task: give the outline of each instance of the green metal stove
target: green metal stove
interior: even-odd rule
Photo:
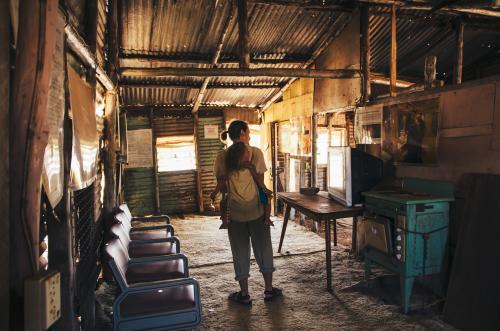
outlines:
[[[364,192],[365,204],[365,215],[362,220],[364,224],[365,240],[365,277],[368,282],[372,263],[376,263],[400,275],[402,303],[402,307],[404,314],[408,311],[415,277],[440,273],[444,264],[448,237],[449,211],[449,202],[453,200],[453,187],[451,183],[413,179],[404,179],[400,188],[378,191]]]

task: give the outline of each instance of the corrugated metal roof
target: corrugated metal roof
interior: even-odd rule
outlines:
[[[129,0],[123,1],[121,17],[123,23],[121,45],[123,51],[130,54],[141,53],[155,54],[180,53],[199,53],[212,54],[215,49],[217,40],[225,20],[229,14],[230,0],[223,1],[213,0],[185,0],[181,1],[173,0],[160,0],[156,1],[144,0]]]
[[[397,19],[397,60],[398,74],[423,79],[424,75],[424,63],[426,55],[435,55],[437,59],[437,70],[439,79],[447,79],[452,75],[455,53],[455,31],[449,20],[444,20],[440,23],[436,18],[421,11],[404,10],[404,15],[400,15]],[[375,72],[389,74],[389,58],[391,38],[389,8],[385,7],[371,7],[372,13],[377,12],[370,17],[371,57],[371,69]],[[468,29],[466,24],[464,35],[464,68],[475,65],[481,58],[488,57],[500,53],[500,31],[481,31]]]
[[[227,19],[235,10],[231,0],[123,0],[121,8],[122,29],[120,54],[125,57],[135,56],[135,58],[123,58],[119,61],[122,67],[183,67],[208,68]],[[333,23],[348,20],[350,15],[335,11],[305,9],[298,6],[284,6],[249,2],[248,7],[249,46],[252,59],[298,59],[305,62],[312,55],[331,28]],[[423,79],[423,65],[425,57],[432,54],[438,56],[437,69],[441,79],[451,76],[454,54],[454,30],[448,17],[412,10],[404,10],[397,18],[398,74]],[[204,80],[202,77],[172,77],[152,78],[121,77],[121,101],[123,105],[192,105]],[[262,77],[215,77],[211,81],[201,105],[259,107],[268,100],[290,79]],[[372,71],[387,74],[389,70],[390,32],[390,9],[386,6],[371,6],[371,61]],[[478,32],[465,29],[464,69],[475,64],[480,59],[489,58],[500,51],[500,31]],[[230,22],[220,58],[238,60],[238,21],[234,19]],[[301,67],[301,62],[276,64],[251,63],[251,67],[296,68]],[[252,86],[257,85],[274,85],[266,89],[251,88],[237,89],[238,85]],[[218,63],[219,68],[238,68],[236,61],[232,63]],[[139,60],[140,56],[155,56],[155,61]],[[182,63],[183,59],[198,60],[205,63]],[[218,86],[228,86],[228,89],[211,89],[210,84]],[[166,87],[174,84],[177,88]],[[144,87],[149,84],[155,85],[150,87]],[[347,3],[340,0],[336,3]]]
[[[129,57],[135,55],[169,56],[201,58],[208,62],[214,53],[225,22],[231,11],[236,12],[230,0],[160,0],[156,1],[142,0],[123,0],[121,16],[122,21],[121,54]],[[332,25],[339,17],[345,21],[346,16],[339,12],[319,10],[309,10],[297,7],[249,3],[248,8],[249,20],[248,24],[250,52],[253,58],[273,60],[295,56],[303,60],[310,57]],[[122,82],[141,85],[141,87],[121,87],[121,104],[128,105],[191,105],[199,91],[189,86],[201,86],[203,78],[195,77],[135,78],[131,77],[122,77]],[[229,89],[208,89],[202,104],[226,106],[231,105],[254,107],[262,105],[287,82],[288,78],[257,77],[253,78],[231,77],[211,78],[211,84],[220,85],[227,85]],[[122,67],[156,67],[167,66],[207,68],[209,63],[182,63],[171,61],[150,61],[122,58],[120,63]],[[228,34],[222,50],[221,59],[237,59],[238,49],[238,31],[237,20],[233,18],[228,29]],[[252,64],[253,68],[271,67],[276,68],[297,68],[302,65],[298,63],[264,64]],[[239,85],[274,85],[272,89],[234,89]],[[142,87],[149,84],[184,85],[186,89],[159,87]],[[238,63],[218,63],[219,68],[238,68]]]

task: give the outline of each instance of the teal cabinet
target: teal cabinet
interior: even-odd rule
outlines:
[[[413,191],[408,187],[403,190],[394,190],[365,192],[365,217],[374,219],[378,222],[382,222],[387,229],[389,245],[389,252],[383,252],[367,245],[365,249],[365,278],[368,280],[372,264],[375,263],[384,267],[391,271],[400,275],[402,302],[403,313],[407,313],[409,306],[415,277],[440,273],[444,264],[448,237],[449,211],[449,202],[453,200],[452,193],[452,187],[447,183],[440,183],[430,182],[429,192]],[[443,190],[440,185],[446,185],[450,186],[449,194],[442,194]]]

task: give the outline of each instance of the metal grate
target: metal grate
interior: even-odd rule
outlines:
[[[98,250],[102,240],[102,234],[100,221],[95,221],[95,183],[86,188],[73,192],[73,208],[75,243],[76,279],[76,302],[77,310],[82,319],[82,328],[85,330],[93,330],[95,321],[94,315],[95,307],[95,296],[94,292],[100,270]]]

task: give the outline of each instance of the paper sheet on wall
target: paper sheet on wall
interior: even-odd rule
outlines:
[[[56,42],[53,59],[53,64],[50,83],[50,88],[48,104],[47,120],[46,124],[49,132],[47,145],[45,149],[42,176],[42,184],[52,207],[55,207],[60,201],[63,195],[64,184],[63,157],[63,146],[64,134],[63,130],[65,106],[65,93],[64,81],[65,77],[64,62],[64,18],[59,14],[56,29]]]
[[[357,144],[380,144],[382,140],[382,135],[383,109],[382,105],[376,105],[376,106],[357,108],[356,112],[355,121],[355,139]]]
[[[80,190],[92,184],[95,179],[96,173],[96,164],[99,145],[99,139],[97,131],[94,97],[94,90],[84,81],[80,78],[78,74],[72,67],[68,65],[68,78],[70,99],[71,111],[73,119],[73,147],[71,165],[71,171],[70,188],[74,190]]]
[[[217,125],[204,125],[204,138],[207,139],[217,139],[219,138],[218,127]]]
[[[127,168],[153,167],[152,137],[152,129],[141,129],[139,130],[133,130],[127,131],[128,155],[128,163]]]

